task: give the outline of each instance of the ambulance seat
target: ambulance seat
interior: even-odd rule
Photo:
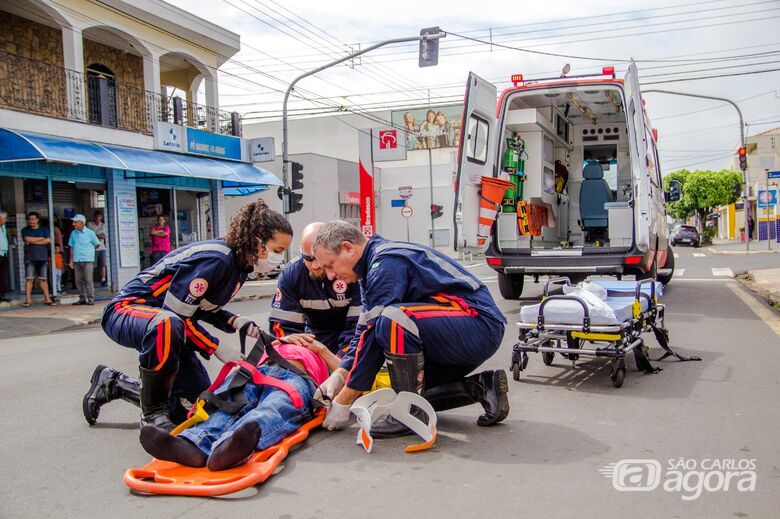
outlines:
[[[615,201],[613,195],[604,177],[604,173],[601,165],[597,162],[588,162],[583,171],[583,181],[580,188],[579,198],[580,204],[580,215],[581,225],[584,229],[603,228],[608,228],[608,211],[604,204]]]

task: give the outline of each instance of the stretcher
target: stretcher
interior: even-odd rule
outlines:
[[[176,463],[154,459],[144,467],[128,469],[124,475],[124,483],[136,492],[150,494],[214,497],[233,493],[262,483],[268,479],[287,456],[291,449],[305,440],[313,429],[321,425],[325,417],[325,409],[319,408],[311,420],[305,423],[295,432],[278,443],[254,454],[247,463],[222,471],[211,471],[206,468],[193,468],[180,465]]]
[[[556,354],[570,361],[573,369],[580,356],[601,357],[609,359],[611,380],[614,387],[622,387],[627,372],[625,358],[629,353],[634,355],[638,370],[651,374],[660,372],[661,368],[653,366],[647,356],[649,349],[645,344],[642,335],[652,331],[665,353],[659,360],[672,356],[681,361],[696,361],[701,359],[697,357],[684,357],[670,349],[668,332],[664,325],[665,306],[657,301],[663,290],[662,284],[653,280],[629,281],[592,281],[604,289],[607,297],[604,301],[611,311],[592,316],[588,302],[584,298],[574,294],[564,295],[549,295],[549,290],[557,285],[571,286],[570,280],[564,277],[549,280],[544,284],[542,303],[522,308],[519,323],[519,342],[513,346],[511,365],[514,380],[520,380],[520,375],[527,367],[529,353],[541,353],[544,364],[550,366]]]

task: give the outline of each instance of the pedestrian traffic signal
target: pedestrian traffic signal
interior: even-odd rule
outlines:
[[[734,197],[736,198],[740,198],[742,191],[742,189],[741,182],[734,182],[732,188],[732,192]]]
[[[442,216],[443,212],[443,206],[435,204],[431,204],[431,215],[434,219]]]
[[[740,169],[744,171],[748,169],[747,160],[747,152],[745,147],[740,147],[738,150]]]
[[[289,213],[294,213],[302,210],[303,206],[302,202],[303,194],[295,192],[291,192],[289,195]]]
[[[304,188],[303,180],[303,165],[297,162],[292,162],[291,165],[292,174],[291,177],[291,190],[299,190]]]

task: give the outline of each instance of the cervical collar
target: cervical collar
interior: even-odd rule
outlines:
[[[357,444],[362,445],[368,454],[373,448],[373,439],[371,435],[371,426],[377,419],[389,415],[406,426],[423,439],[425,443],[412,445],[405,448],[405,452],[414,452],[429,449],[435,442],[437,432],[436,428],[437,418],[434,410],[430,403],[417,393],[403,392],[396,394],[394,390],[389,388],[383,388],[358,398],[351,407],[351,412],[356,416],[360,429],[357,436]],[[427,425],[411,413],[412,404],[420,409],[429,417]]]

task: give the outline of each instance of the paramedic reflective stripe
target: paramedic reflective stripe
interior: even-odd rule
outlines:
[[[380,253],[389,248],[401,248],[425,253],[429,260],[433,262],[446,272],[456,279],[464,281],[475,291],[479,289],[482,285],[477,279],[467,274],[461,272],[451,264],[445,261],[428,250],[414,245],[410,243],[400,242],[387,242],[376,247],[376,253]]]
[[[360,317],[362,314],[362,308],[359,306],[351,306],[348,311],[347,314],[347,318],[356,317]]]
[[[345,299],[341,300],[329,299],[329,303],[334,307],[341,308],[347,306],[351,304],[351,299]]]
[[[192,316],[198,308],[198,305],[186,304],[180,300],[169,291],[166,294],[164,301],[164,305],[177,314],[188,317]]]
[[[303,300],[299,300],[300,305],[302,308],[316,310],[330,310],[331,308],[330,304],[329,304],[328,300],[305,300],[301,299]]]
[[[271,308],[269,318],[274,319],[278,319],[301,324],[305,324],[305,318],[304,314],[297,312],[288,311],[275,308]]]
[[[205,299],[202,299],[199,305],[199,308],[205,311],[212,312],[214,312],[220,309],[221,307],[213,303],[212,303]]]
[[[215,244],[201,244],[199,245],[195,245],[183,251],[171,256],[166,257],[156,264],[154,268],[148,271],[145,275],[159,276],[168,265],[174,264],[187,258],[199,252],[208,251],[222,252],[226,256],[230,255],[231,249],[225,245]]]
[[[358,325],[365,325],[368,321],[376,318],[381,315],[383,311],[386,307],[382,305],[373,307],[371,310],[361,312],[358,322]]]
[[[382,311],[381,315],[395,322],[407,331],[419,337],[419,331],[417,326],[412,319],[398,308],[393,306],[389,306]]]

